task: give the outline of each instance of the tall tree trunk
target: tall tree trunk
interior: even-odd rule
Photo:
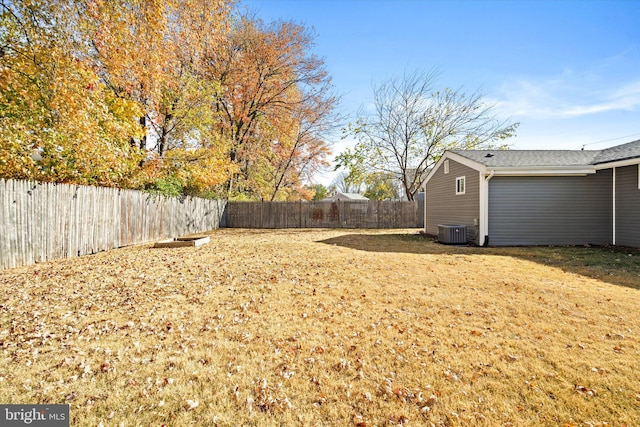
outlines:
[[[144,114],[139,120],[140,125],[142,125],[144,132],[142,137],[139,142],[139,147],[141,150],[145,150],[146,148],[147,137],[146,132],[146,117]]]

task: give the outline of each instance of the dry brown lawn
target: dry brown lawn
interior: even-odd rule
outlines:
[[[385,231],[306,230],[216,230],[210,244],[197,248],[155,249],[146,244],[85,257],[0,272],[0,403],[70,403],[72,426],[290,426],[478,425],[483,426],[640,426],[640,253],[600,248],[480,248],[440,246],[410,230]]]

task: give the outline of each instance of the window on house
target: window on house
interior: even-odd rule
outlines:
[[[448,174],[449,172],[449,160],[445,160],[444,163],[444,174]]]
[[[465,194],[466,183],[465,176],[456,178],[456,195],[460,195]]]

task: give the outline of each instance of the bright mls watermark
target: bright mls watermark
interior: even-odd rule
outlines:
[[[69,405],[65,404],[41,405],[17,404],[0,404],[0,426],[5,427],[24,426],[47,427],[69,427]]]

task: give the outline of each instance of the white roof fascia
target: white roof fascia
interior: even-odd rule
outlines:
[[[446,150],[445,152],[426,177],[423,185],[426,185],[435,173],[438,171],[445,160],[450,159],[464,165],[476,170],[486,175],[486,166],[483,165],[472,160]]]
[[[484,176],[488,176],[492,172],[497,176],[537,176],[541,175],[554,176],[582,176],[595,173],[596,171],[595,167],[590,165],[562,166],[531,166],[509,167],[494,167],[485,165],[452,152],[445,152],[445,155],[439,160],[443,161],[445,157],[481,172]],[[439,161],[432,171],[433,172],[436,170],[440,163]],[[635,160],[640,162],[640,158]]]
[[[422,185],[426,187],[426,185],[431,178],[436,172],[440,167],[446,158],[447,154],[445,151],[445,153],[438,161],[427,175]]]
[[[630,165],[640,164],[639,158],[599,165],[555,166],[537,166],[515,167],[495,167],[487,166],[452,152],[446,151],[427,176],[425,185],[439,169],[446,159],[450,159],[471,168],[479,171],[482,175],[487,176],[493,172],[494,176],[584,176],[596,173],[597,170]]]
[[[635,159],[630,159],[618,161],[615,161],[606,163],[595,165],[595,169],[598,170],[614,168],[619,167],[629,166],[633,165],[640,164],[640,158],[633,158]]]
[[[462,156],[455,153],[449,152],[444,153],[448,154],[448,158],[466,166],[479,171],[486,174],[487,167],[484,165],[475,161]]]

